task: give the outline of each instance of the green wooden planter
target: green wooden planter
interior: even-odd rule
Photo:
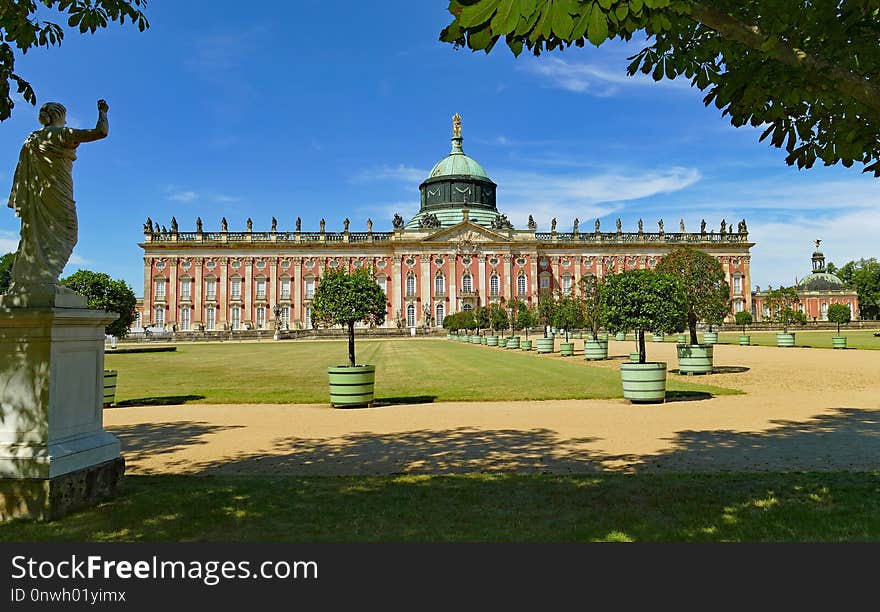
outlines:
[[[505,337],[499,337],[498,340],[498,347],[503,348],[505,348],[507,344],[508,339]]]
[[[677,343],[680,344],[686,344],[687,342],[686,335],[684,334],[678,334],[677,337]]]
[[[472,336],[471,337],[471,343],[476,344],[481,344],[482,342],[482,336],[476,335]]]
[[[597,337],[598,339],[599,340],[607,343],[609,339],[609,334],[606,332],[600,332]]]
[[[834,336],[832,339],[832,349],[847,349],[847,341],[846,337]]]
[[[653,333],[652,336],[652,341],[655,342],[664,342],[664,335],[661,333]]]
[[[481,336],[481,345],[488,345],[488,340],[487,336]]]
[[[633,363],[621,363],[621,378],[624,398],[634,403],[665,403],[666,381],[666,362],[650,362],[645,364]]]
[[[742,346],[749,346],[750,344],[750,335],[744,335],[744,334],[739,336],[739,345]]]
[[[679,373],[684,374],[708,374],[712,372],[713,366],[713,345],[699,345],[677,344],[678,366]]]
[[[499,339],[498,336],[488,336],[487,339],[487,346],[498,346]]]
[[[536,349],[538,353],[545,354],[549,354],[554,352],[554,340],[551,336],[547,338],[538,338],[535,342]]]
[[[574,342],[562,342],[560,345],[560,354],[563,356],[574,356]]]
[[[625,341],[626,339],[626,332],[617,332],[615,335],[615,340],[618,341]]]
[[[360,365],[355,367],[345,366],[334,366],[328,367],[328,371],[330,387],[330,401],[331,407],[346,407],[372,404],[374,397],[375,373],[375,365]]]
[[[629,355],[629,359],[631,363],[637,363],[639,362],[640,354],[639,352],[631,352]]]
[[[521,350],[526,351],[530,351],[532,347],[532,340],[528,339],[529,340],[523,340],[520,342],[520,346]]]
[[[118,372],[117,370],[104,370],[103,389],[103,407],[106,408],[112,406],[115,402]]]
[[[452,334],[447,334],[446,337],[447,340],[452,340],[453,338]]]
[[[795,333],[785,333],[781,332],[776,334],[777,340],[777,347],[795,347]]]
[[[520,345],[520,339],[518,336],[515,336],[507,338],[507,342],[506,347],[508,349],[518,349]]]
[[[607,358],[608,354],[608,345],[607,341],[595,340],[585,340],[584,344],[585,360],[603,360]]]
[[[718,341],[718,332],[704,332],[703,337],[703,344],[716,344]]]

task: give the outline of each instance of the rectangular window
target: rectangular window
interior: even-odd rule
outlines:
[[[435,277],[435,295],[441,296],[445,294],[445,278],[442,274]]]
[[[306,279],[305,286],[305,298],[313,298],[315,290],[315,279]]]
[[[164,326],[165,320],[164,316],[165,314],[165,308],[162,306],[156,306],[154,313],[155,313],[154,320],[155,325],[161,328],[165,327]]]
[[[233,307],[231,310],[231,325],[233,330],[239,330],[241,326],[241,309],[238,307]]]
[[[180,310],[180,327],[181,331],[189,331],[191,322],[191,311],[189,307],[185,307]]]
[[[734,293],[738,295],[742,295],[742,277],[738,276],[733,276],[733,283]]]
[[[550,285],[550,278],[546,276],[540,278],[540,288],[543,289],[549,289]]]
[[[156,280],[155,283],[155,300],[165,300],[165,280]]]
[[[472,279],[470,275],[465,275],[462,279],[462,292],[473,292],[472,285]]]
[[[206,330],[213,331],[215,327],[215,316],[216,312],[213,307],[208,307],[206,310]]]
[[[290,319],[290,307],[284,306],[281,310],[281,319],[282,325],[285,329],[289,329]]]
[[[206,281],[206,300],[216,300],[216,287],[217,285],[216,280],[211,279]]]
[[[241,278],[233,278],[231,282],[231,299],[241,299]]]
[[[525,275],[520,275],[517,280],[517,287],[518,295],[525,296],[527,292],[527,280]]]
[[[386,277],[382,276],[381,276],[376,279],[376,281],[378,285],[387,296],[387,281]]]
[[[291,281],[288,279],[282,279],[281,284],[281,299],[289,299],[290,297],[291,285]]]
[[[256,299],[266,299],[266,280],[258,280],[256,284]]]
[[[415,319],[415,307],[411,304],[407,306],[407,327],[415,327],[416,320]]]
[[[263,329],[265,325],[266,317],[266,309],[263,307],[258,307],[256,313],[257,325],[258,329]]]
[[[306,329],[310,329],[312,327],[311,312],[311,307],[306,305],[305,310],[305,325]]]
[[[415,297],[415,291],[416,281],[415,276],[411,275],[406,277],[406,293],[407,297]]]
[[[492,275],[490,278],[490,295],[494,297],[498,296],[500,293],[500,278],[496,275]]]
[[[191,300],[191,280],[187,279],[183,279],[185,280],[181,280],[181,300]]]
[[[571,293],[572,282],[572,278],[570,277],[567,276],[563,277],[563,292],[567,294]]]

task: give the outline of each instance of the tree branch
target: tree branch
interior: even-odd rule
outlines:
[[[787,65],[827,76],[840,93],[847,95],[880,114],[880,87],[864,77],[809,54],[802,50],[788,45],[763,33],[757,25],[748,25],[725,13],[697,1],[691,8],[691,16],[695,22],[699,22],[729,39],[734,40],[750,48],[761,52]]]

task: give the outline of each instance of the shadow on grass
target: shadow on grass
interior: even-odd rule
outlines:
[[[714,366],[711,374],[733,374],[742,373],[750,371],[750,367],[740,366]]]
[[[181,405],[191,401],[195,401],[205,399],[204,395],[179,395],[175,396],[161,396],[131,399],[116,403],[113,407],[159,406],[172,405]]]

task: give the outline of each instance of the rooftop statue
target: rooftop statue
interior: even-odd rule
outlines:
[[[345,218],[344,221],[344,231],[347,232],[349,231],[350,220],[347,218]]]
[[[681,233],[685,233],[686,232],[684,219],[682,217],[680,220],[680,231]]]
[[[643,220],[640,218],[638,221],[638,231],[639,233],[643,233]]]
[[[722,235],[726,233],[726,220],[724,219],[722,219],[720,226],[720,234],[722,234]]]
[[[577,234],[579,231],[579,220],[577,217],[574,219],[573,226],[573,233]]]
[[[295,230],[300,233],[302,224],[301,217],[297,217],[296,221]]]
[[[224,216],[221,220],[221,231],[224,232],[228,231],[228,225],[227,221],[225,217]]]
[[[395,213],[392,222],[394,229],[402,229],[404,226],[404,220],[399,214]]]
[[[537,224],[534,219],[532,215],[530,213],[528,220],[528,228],[531,230],[536,230],[537,228]]]
[[[174,233],[178,233],[179,229],[178,223],[175,216],[172,216],[171,223],[171,232]]]
[[[273,216],[271,222],[271,231],[276,233],[277,229],[277,221],[276,217]]]
[[[457,138],[461,137],[461,117],[457,112],[453,117],[453,136]]]
[[[319,223],[319,230],[322,234],[323,233],[325,232],[326,222],[324,218],[322,218]]]
[[[616,227],[617,233],[621,233],[622,231],[622,222],[620,218],[617,218],[616,221]]]
[[[248,218],[246,222],[247,227],[247,231],[252,231],[253,227],[253,223],[251,218]]]
[[[42,128],[31,133],[23,144],[14,176],[8,205],[21,220],[21,231],[11,276],[10,295],[41,296],[35,300],[41,304],[54,304],[54,294],[73,294],[74,292],[59,285],[59,277],[67,263],[78,240],[78,225],[73,189],[72,170],[79,144],[104,139],[109,134],[108,105],[104,99],[97,101],[98,116],[95,128],[82,130],[66,127],[66,109],[61,103],[51,102],[43,104],[38,115]],[[35,303],[34,297],[21,303]]]
[[[598,219],[597,218],[594,225],[595,229],[595,232],[598,234],[600,231],[600,220]]]
[[[663,220],[662,218],[658,220],[658,223],[659,233],[664,233],[664,225]]]
[[[197,233],[202,233],[203,231],[203,223],[201,217],[197,217],[196,224],[196,229]]]
[[[557,225],[557,221],[555,217],[554,217],[551,222],[551,232],[555,232],[556,230]]]
[[[367,221],[366,226],[367,228],[367,232],[372,232],[372,228],[373,224],[371,218],[368,218]]]
[[[144,225],[144,234],[152,234],[153,232],[153,225],[152,221],[150,217],[147,217],[146,223]]]
[[[702,219],[701,222],[701,234],[705,234],[706,232],[706,223],[705,219]]]

